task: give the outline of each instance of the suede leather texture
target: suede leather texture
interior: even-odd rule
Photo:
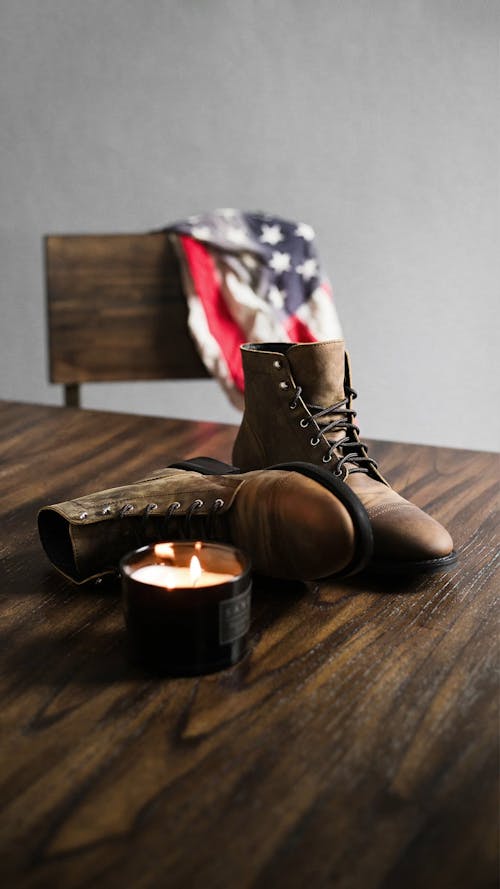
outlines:
[[[146,479],[127,486],[113,488],[42,508],[38,517],[39,534],[43,548],[54,566],[67,577],[78,584],[116,571],[120,559],[129,551],[147,543],[164,539],[176,540],[184,536],[183,524],[194,500],[204,501],[193,517],[191,525],[193,539],[204,539],[207,520],[216,501],[224,502],[211,521],[212,539],[233,544],[247,553],[255,570],[269,576],[287,579],[310,580],[333,575],[343,570],[352,560],[356,543],[353,523],[348,509],[330,492],[316,482],[294,472],[260,470],[239,475],[213,476],[173,468],[159,471]],[[172,503],[180,504],[175,514],[165,523],[165,516]]]

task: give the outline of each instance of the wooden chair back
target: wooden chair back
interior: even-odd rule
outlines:
[[[51,382],[63,384],[65,388],[65,404],[72,406],[80,406],[80,384],[88,382],[204,378],[209,376],[196,351],[187,328],[187,303],[182,289],[180,266],[172,241],[166,232],[128,235],[49,235],[44,239],[45,249],[50,375]]]

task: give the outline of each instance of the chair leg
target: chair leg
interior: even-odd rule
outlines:
[[[64,387],[64,396],[65,406],[79,408],[80,406],[80,388],[79,384],[66,384]]]

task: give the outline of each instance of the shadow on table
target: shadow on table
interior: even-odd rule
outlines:
[[[79,705],[72,699],[63,704],[63,699],[71,693],[81,704],[82,690],[126,683],[143,685],[158,681],[159,677],[136,661],[129,647],[121,608],[119,579],[111,576],[79,586],[69,584],[60,576],[49,572],[42,582],[41,599],[35,619],[27,623],[24,638],[11,645],[5,640],[2,656],[3,687],[7,696],[21,694],[34,686],[47,687],[49,694],[46,702],[33,719],[38,728],[56,721]],[[307,587],[302,583],[279,581],[255,575],[253,589],[252,622],[249,638],[249,654],[253,651],[260,637],[302,598],[308,594]],[[248,657],[224,673],[241,671],[243,677],[248,668]],[[54,598],[64,598],[67,608],[64,614],[53,608]],[[175,681],[193,682],[193,677]],[[222,674],[208,674],[208,679]],[[164,676],[162,681],[168,681],[170,677]]]
[[[362,592],[382,595],[393,594],[414,594],[421,591],[424,586],[431,585],[440,575],[430,575],[420,574],[414,575],[408,574],[394,575],[378,573],[366,568],[362,573],[346,579],[342,582],[353,592]]]
[[[40,588],[40,602],[26,622],[23,641],[18,637],[11,646],[6,638],[2,656],[5,694],[11,696],[26,693],[32,686],[47,687],[46,699],[31,720],[31,725],[40,727],[57,721],[80,704],[97,689],[124,684],[124,697],[147,694],[158,682],[158,676],[133,659],[128,643],[121,608],[119,579],[112,577],[80,586],[73,586],[60,577],[57,584],[53,574],[47,573]],[[346,599],[368,594],[387,595],[415,594],[425,590],[434,591],[442,580],[440,575],[410,577],[386,576],[365,572],[348,579],[334,578],[316,583],[302,583],[291,581],[279,581],[258,575],[254,576],[251,627],[249,637],[249,653],[239,664],[220,673],[208,674],[207,680],[216,682],[221,677],[235,687],[245,682],[252,660],[252,655],[263,635],[269,632],[292,611],[303,603],[322,610],[336,609]],[[54,608],[54,598],[63,598],[65,609]],[[175,682],[193,682],[193,678],[181,679]],[[162,677],[161,685],[169,681],[169,677]]]

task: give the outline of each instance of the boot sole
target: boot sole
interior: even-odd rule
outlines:
[[[427,574],[435,573],[446,570],[457,563],[458,557],[456,552],[452,551],[448,556],[427,560],[408,562],[385,561],[373,559],[368,568],[369,571],[375,574],[400,575]]]
[[[372,556],[373,550],[373,535],[370,521],[367,512],[359,499],[345,483],[320,467],[304,462],[289,462],[266,467],[266,469],[296,472],[309,478],[328,490],[345,506],[353,522],[355,533],[355,547],[353,557],[348,565],[341,571],[335,574],[335,577],[345,577],[359,572],[367,566]],[[174,463],[169,467],[191,471],[195,471],[207,475],[223,475],[240,474],[239,468],[208,457],[199,457]]]

